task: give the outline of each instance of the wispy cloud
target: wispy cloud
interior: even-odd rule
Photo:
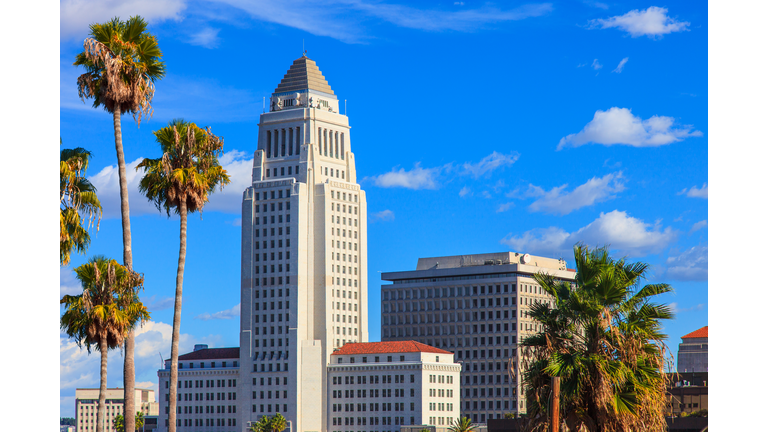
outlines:
[[[65,267],[61,266],[60,269],[60,292],[59,296],[60,298],[66,295],[78,295],[83,293],[82,284],[77,280],[76,275],[73,270],[69,267]]]
[[[514,203],[512,202],[508,202],[499,205],[496,211],[498,213],[505,212],[514,207]]]
[[[187,6],[187,0],[133,0],[129,2],[121,0],[61,0],[60,5],[60,34],[63,39],[84,39],[88,34],[90,24],[107,22],[116,16],[124,20],[132,16],[139,15],[150,23],[154,23],[169,20],[182,20],[183,13]]]
[[[142,299],[142,302],[147,309],[151,311],[158,311],[168,309],[174,307],[175,298],[171,297],[164,297],[158,298],[155,294],[153,296]]]
[[[675,126],[675,118],[655,115],[645,120],[632,114],[631,109],[613,107],[605,111],[597,110],[592,120],[579,133],[567,135],[560,140],[557,149],[560,150],[566,147],[578,147],[585,144],[592,143],[606,145],[627,145],[635,147],[654,147],[669,144],[680,141],[689,137],[699,137],[703,135],[701,131],[693,130],[693,126],[687,125]]]
[[[690,233],[692,233],[704,228],[708,226],[708,222],[706,219],[695,223],[692,227],[690,231]]]
[[[683,252],[676,256],[671,256],[667,258],[666,263],[667,266],[666,275],[674,280],[689,281],[708,281],[708,246],[695,246]]]
[[[582,242],[588,245],[609,245],[614,250],[628,255],[637,257],[660,252],[677,238],[678,233],[669,227],[663,229],[658,222],[652,225],[641,220],[630,216],[625,212],[615,210],[609,213],[603,213],[594,221],[576,231],[570,233],[559,227],[553,227],[529,230],[521,235],[510,234],[500,241],[518,251],[548,255],[565,255],[577,242]]]
[[[463,198],[467,196],[471,196],[472,192],[471,188],[467,187],[469,186],[465,186],[459,191],[459,195],[462,199]]]
[[[370,218],[371,222],[384,221],[392,221],[395,219],[395,215],[393,211],[386,209],[385,210],[378,212],[370,214]]]
[[[583,207],[590,206],[598,202],[603,202],[615,198],[615,194],[622,192],[625,188],[622,178],[622,171],[608,174],[600,178],[594,177],[583,184],[578,186],[572,192],[563,192],[568,185],[566,184],[546,191],[531,184],[529,190],[541,196],[529,206],[529,210],[536,212],[565,215]]]
[[[586,0],[584,0],[583,3],[589,6],[606,10],[610,7],[606,4],[601,2]]]
[[[213,313],[214,314],[205,313],[198,315],[194,318],[204,321],[213,320],[223,320],[232,319],[240,316],[240,304],[237,305],[229,309]]]
[[[708,199],[708,187],[706,181],[701,188],[694,186],[689,189],[685,188],[678,193],[678,195],[685,195],[689,197]]]
[[[193,45],[201,46],[210,49],[218,47],[220,40],[218,36],[220,29],[210,27],[206,27],[192,35],[189,39],[189,43]]]
[[[688,312],[693,311],[699,311],[704,309],[706,304],[702,303],[698,304],[694,306],[686,308],[680,308],[677,302],[673,302],[669,304],[669,306],[672,310],[672,312],[676,314]]]
[[[375,185],[383,188],[400,187],[414,190],[427,189],[438,189],[437,177],[444,171],[450,169],[450,165],[433,168],[422,168],[417,162],[411,170],[393,168],[390,172],[369,178],[374,181]]]
[[[616,68],[611,72],[616,73],[620,73],[623,71],[624,67],[630,58],[626,57],[621,60]]]
[[[602,68],[603,66],[603,65],[599,63],[598,59],[594,59],[591,65],[591,66],[594,70],[598,70]]]
[[[502,154],[495,151],[476,163],[465,162],[463,165],[464,172],[476,178],[483,176],[503,167],[512,166],[519,158],[519,153],[513,152],[508,155]]]
[[[645,10],[633,10],[621,16],[615,16],[605,19],[596,19],[589,22],[588,28],[593,29],[597,28],[600,29],[617,28],[626,32],[632,37],[647,36],[651,38],[661,37],[666,34],[683,31],[687,31],[690,24],[689,22],[675,20],[667,15],[668,10],[665,8],[652,6]]]

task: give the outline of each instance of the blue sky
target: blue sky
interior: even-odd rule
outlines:
[[[196,343],[237,347],[239,305],[240,199],[248,184],[262,99],[269,96],[294,60],[302,54],[302,42],[341,101],[346,99],[359,182],[367,193],[369,214],[369,327],[371,340],[380,340],[380,271],[414,270],[418,257],[505,251],[565,258],[572,265],[573,243],[610,244],[615,255],[652,264],[650,282],[669,282],[676,291],[663,299],[677,308],[677,318],[664,326],[674,353],[682,335],[708,324],[708,19],[706,2],[569,2],[555,3],[415,2],[407,4],[362,1],[278,2],[156,0],[130,3],[63,0],[60,4],[60,133],[65,148],[82,146],[95,154],[88,174],[96,185],[106,212],[87,255],[122,256],[112,116],[78,100],[75,82],[81,71],[71,66],[91,23],[137,14],[147,18],[163,52],[169,75],[157,84],[153,117],[138,128],[130,116],[122,116],[126,161],[133,166],[140,158],[160,156],[152,132],[178,117],[208,126],[226,141],[223,162],[234,177],[231,186],[213,196],[203,215],[190,216],[182,318],[182,353]],[[135,175],[130,192],[134,268],[146,276],[143,298],[153,316],[137,337],[137,383],[156,387],[160,356],[168,358],[178,243],[178,218],[162,216],[137,193]],[[60,335],[60,415],[74,416],[74,388],[98,386],[98,360]],[[119,351],[110,355],[109,387],[122,386]],[[61,268],[61,295],[78,290],[70,268]],[[87,256],[74,256],[71,268],[85,262]]]

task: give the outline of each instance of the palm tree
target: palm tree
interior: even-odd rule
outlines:
[[[139,300],[136,290],[144,284],[142,276],[120,265],[117,261],[97,256],[75,269],[76,276],[83,286],[83,294],[76,296],[65,295],[60,302],[67,307],[61,318],[61,327],[81,348],[84,343],[89,353],[93,345],[101,354],[101,361],[99,403],[97,414],[96,432],[102,432],[104,427],[106,391],[107,387],[107,351],[121,346],[126,335],[137,322],[142,322],[149,319],[149,313]]]
[[[134,16],[125,21],[115,18],[107,23],[90,25],[90,36],[84,40],[84,51],[76,56],[75,66],[83,66],[87,71],[77,79],[78,91],[81,99],[93,98],[93,108],[101,106],[113,115],[113,122],[119,175],[123,237],[123,265],[132,270],[132,257],[128,194],[121,128],[121,114],[131,111],[140,126],[142,115],[151,116],[151,103],[155,89],[154,82],[165,76],[165,67],[156,37],[147,32],[147,23],[140,16]],[[126,394],[133,394],[135,385],[134,336],[131,331],[125,341],[124,384]],[[125,397],[123,413],[135,412],[135,398]],[[125,423],[129,431],[136,427],[132,416],[128,416]]]
[[[559,377],[561,381],[560,410],[569,430],[586,430],[592,432],[639,430],[665,430],[664,414],[666,402],[664,365],[666,348],[660,320],[674,317],[669,306],[653,302],[653,297],[673,291],[668,284],[650,284],[640,287],[649,266],[643,263],[628,263],[623,259],[615,260],[610,257],[607,248],[590,249],[578,243],[574,248],[577,271],[575,284],[558,280],[554,276],[541,274],[534,276],[542,289],[554,297],[554,309],[546,303],[535,303],[530,309],[530,317],[542,324],[542,331],[521,341],[530,357],[525,368],[524,378],[528,413],[531,419],[528,430],[545,431],[549,426],[550,377]]]
[[[474,432],[475,428],[471,421],[468,417],[459,417],[461,418],[454,419],[452,424],[449,428],[449,431],[454,432]]]
[[[96,229],[98,230],[102,212],[102,207],[96,195],[96,189],[84,176],[89,164],[90,152],[79,147],[74,149],[62,149],[60,156],[60,265],[69,265],[72,249],[83,254],[90,243],[88,230],[96,220]],[[87,220],[87,227],[82,226]]]
[[[256,422],[251,425],[250,432],[271,432],[271,421],[268,416],[264,415]]]
[[[172,207],[180,217],[180,246],[177,272],[171,354],[171,361],[169,423],[169,432],[175,432],[176,424],[176,416],[178,365],[178,352],[183,280],[186,251],[187,214],[191,212],[202,211],[208,197],[215,189],[229,183],[229,177],[218,161],[223,147],[223,140],[210,132],[210,128],[203,130],[193,123],[188,123],[182,120],[173,120],[168,126],[154,132],[164,155],[158,159],[145,159],[137,166],[137,170],[143,168],[145,173],[139,184],[140,191],[161,210],[164,208],[169,216]]]
[[[277,414],[271,418],[270,422],[271,432],[282,432],[287,427],[287,422],[284,416],[279,413],[275,413]]]
[[[282,432],[287,426],[287,421],[283,415],[277,412],[274,417],[263,416],[256,422],[251,425],[250,431],[255,432]]]

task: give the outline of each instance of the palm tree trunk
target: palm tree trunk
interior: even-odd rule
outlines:
[[[105,424],[104,423],[105,420],[107,384],[107,363],[108,349],[106,335],[100,338],[99,344],[101,355],[100,382],[99,401],[96,422],[96,432],[103,432]]]
[[[172,338],[171,361],[171,367],[169,403],[169,432],[176,432],[176,426],[177,386],[178,382],[178,350],[180,330],[180,321],[182,301],[182,292],[186,250],[187,224],[187,212],[186,197],[182,196],[180,200],[180,245],[176,284]]]
[[[122,140],[121,123],[121,109],[119,104],[114,108],[113,119],[116,151],[117,155],[121,205],[121,213],[123,233],[123,258],[125,267],[132,271],[132,256],[128,193],[125,162]],[[125,340],[125,353],[123,373],[124,393],[124,405],[123,409],[125,426],[125,431],[135,432],[135,390],[134,338],[134,334],[131,329]]]

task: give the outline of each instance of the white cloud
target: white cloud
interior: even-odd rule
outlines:
[[[603,9],[607,9],[610,7],[606,4],[601,2],[593,1],[583,1],[584,4],[597,8]]]
[[[212,320],[221,320],[232,319],[240,316],[240,304],[238,303],[237,305],[230,309],[225,310],[217,312],[213,314],[205,313],[199,315],[194,318],[205,321]]]
[[[175,307],[174,306],[175,300],[173,297],[163,297],[158,299],[156,295],[141,299],[145,307],[151,312],[163,310]]]
[[[498,213],[504,212],[509,210],[510,208],[514,207],[514,203],[512,202],[506,202],[508,203],[500,204],[496,211]]]
[[[245,0],[219,0],[220,3],[227,4],[248,13],[254,19],[275,23],[303,30],[318,36],[327,36],[348,43],[359,43],[371,38],[365,32],[368,23],[377,21],[390,23],[396,26],[426,31],[456,31],[469,32],[477,30],[487,25],[520,20],[545,15],[554,9],[550,3],[525,5],[512,9],[501,9],[486,5],[473,9],[421,9],[405,5],[358,0],[332,0],[321,2],[315,2],[300,0],[287,0],[278,2]]]
[[[535,229],[527,231],[520,236],[509,235],[500,241],[518,251],[550,255],[565,255],[571,250],[574,244],[581,242],[591,246],[602,245],[608,245],[612,251],[637,257],[660,252],[676,238],[678,233],[674,231],[669,227],[662,229],[658,224],[652,225],[641,220],[630,216],[625,212],[615,210],[609,213],[601,213],[596,220],[574,232],[569,233],[559,227],[551,227],[544,229]]]
[[[539,191],[541,197],[532,203],[529,207],[530,211],[564,215],[568,214],[577,209],[615,198],[615,194],[625,189],[621,172],[606,174],[601,178],[594,177],[570,192],[562,193],[567,184],[557,187],[545,192],[541,188],[531,185],[529,189],[535,193]]]
[[[706,219],[695,223],[692,227],[690,231],[690,233],[692,233],[701,229],[707,226],[708,225],[708,221]]]
[[[605,19],[596,19],[590,21],[589,28],[598,28],[602,29],[615,28],[625,31],[633,37],[647,36],[651,38],[662,37],[662,35],[674,32],[687,31],[691,23],[678,21],[672,18],[667,15],[668,9],[653,6],[643,11],[639,10],[633,10],[621,16],[616,16]]]
[[[625,65],[628,61],[628,59],[630,58],[626,57],[622,59],[616,68],[612,72],[616,73],[620,73],[622,72]]]
[[[630,109],[613,107],[605,111],[597,110],[593,119],[578,133],[569,135],[561,139],[557,148],[559,150],[566,147],[577,147],[589,143],[594,143],[608,146],[618,144],[628,145],[636,147],[654,147],[677,142],[689,137],[698,137],[704,135],[699,131],[693,130],[692,126],[685,125],[674,127],[674,118],[655,115],[648,119],[644,120],[632,114]]]
[[[686,188],[677,194],[682,195],[684,194],[688,197],[708,199],[708,187],[706,181],[701,188],[694,186],[689,189]]]
[[[403,167],[398,170],[394,168],[390,172],[376,176],[370,177],[377,186],[386,188],[395,187],[401,187],[414,190],[427,189],[437,189],[438,185],[437,178],[444,169],[447,169],[448,165],[442,167],[432,168],[422,168],[417,162],[412,170],[406,171]]]
[[[74,417],[74,404],[72,400],[76,388],[99,388],[100,352],[93,350],[89,356],[85,348],[79,349],[74,341],[68,338],[64,332],[60,332],[60,387],[61,417]],[[157,381],[157,370],[162,366],[160,356],[166,359],[170,357],[172,326],[162,322],[149,321],[135,330],[135,362],[137,387],[140,382],[142,386]],[[121,350],[111,350],[108,355],[107,383],[109,387],[122,387],[122,371],[123,359]],[[179,350],[181,354],[192,351],[195,343],[207,343],[214,347],[221,339],[217,334],[199,338],[182,332],[179,341]]]
[[[462,198],[466,197],[467,195],[471,195],[471,188],[467,187],[469,186],[464,186],[459,192],[459,196]]]
[[[602,68],[603,66],[603,65],[599,63],[598,59],[594,59],[591,66],[594,70],[598,70]]]
[[[63,39],[85,39],[89,33],[89,25],[95,23],[104,23],[115,17],[125,20],[138,14],[150,23],[155,23],[170,19],[177,20],[182,19],[182,13],[186,8],[186,0],[134,0],[127,2],[120,0],[61,0],[60,5],[60,34]]]
[[[223,154],[220,160],[221,165],[227,170],[231,180],[230,184],[225,186],[223,191],[218,189],[209,196],[209,201],[204,208],[204,212],[209,211],[215,211],[240,214],[241,210],[242,192],[252,184],[252,159],[245,159],[246,153],[234,149]],[[103,208],[103,218],[120,218],[119,178],[117,165],[112,165],[104,168],[99,172],[89,178],[95,187]],[[126,164],[126,176],[128,183],[129,207],[131,215],[159,214],[158,209],[139,192],[138,185],[144,174],[143,170],[137,172],[135,167],[145,158],[141,157]],[[164,209],[162,215],[166,214]]]
[[[669,306],[672,310],[672,312],[676,314],[681,313],[692,311],[696,311],[703,310],[705,306],[705,304],[701,303],[691,307],[685,308],[680,308],[678,304],[675,302],[669,304]]]
[[[492,172],[500,168],[513,165],[519,158],[519,154],[515,152],[505,155],[495,151],[476,163],[467,162],[463,164],[464,173],[468,174],[476,178]]]
[[[59,297],[61,298],[65,295],[78,295],[83,293],[82,284],[77,280],[76,275],[73,270],[69,267],[65,267],[61,266],[60,269],[60,292]]]
[[[708,281],[708,246],[694,246],[678,255],[669,257],[666,262],[667,268],[666,275],[676,280],[687,281]]]
[[[204,47],[210,49],[218,47],[220,40],[218,36],[220,29],[210,27],[206,27],[191,36],[188,40],[190,44]]]
[[[395,213],[390,210],[386,209],[384,210],[379,212],[373,213],[369,216],[372,222],[381,221],[393,221],[395,218]]]

